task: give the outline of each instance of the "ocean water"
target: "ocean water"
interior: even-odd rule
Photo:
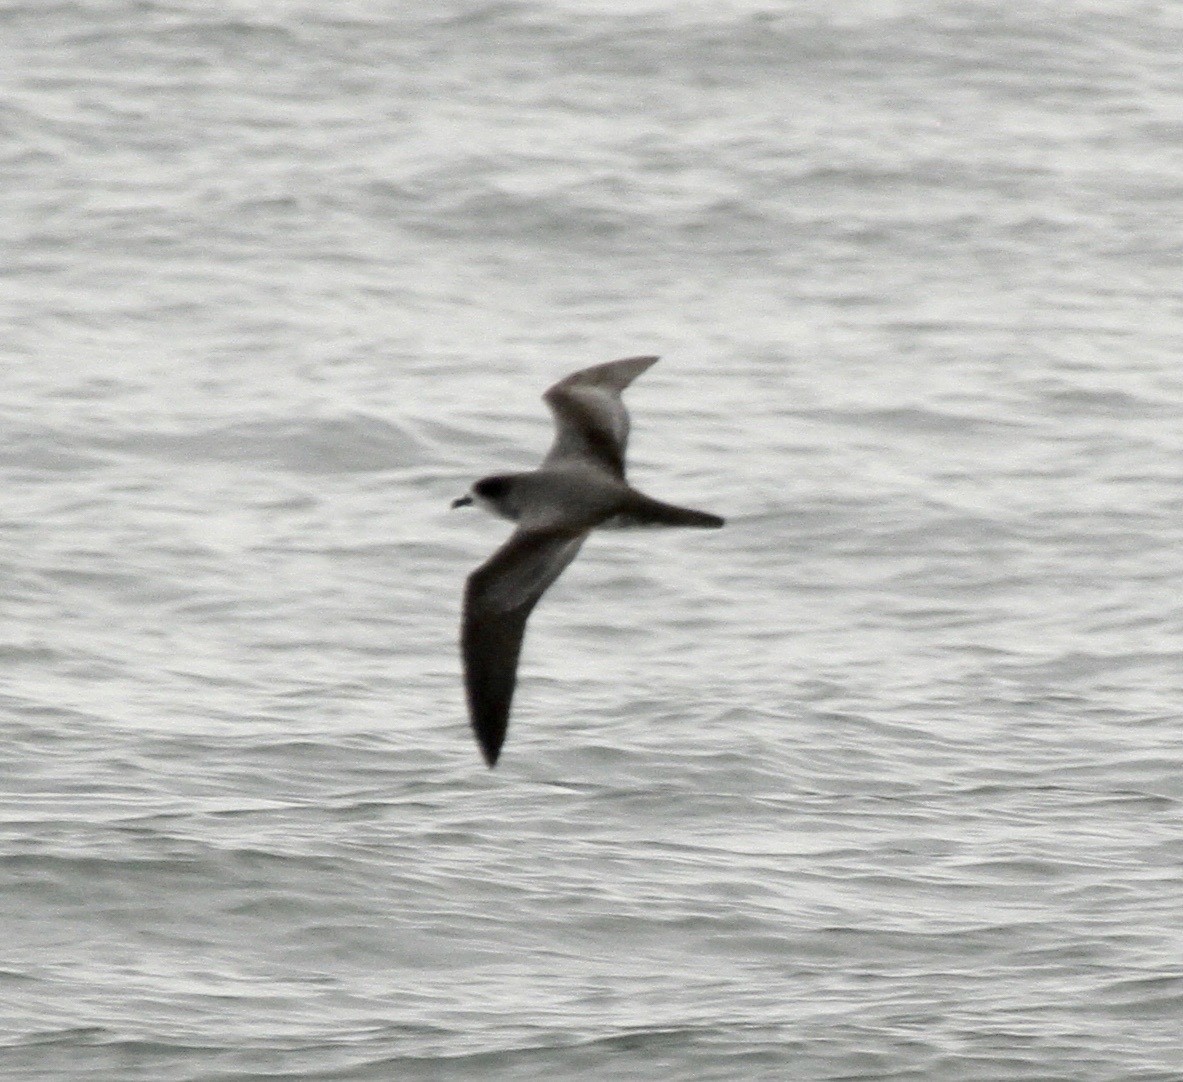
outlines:
[[[1179,1082],[1183,1077],[1183,73],[1183,18],[1174,4],[969,2],[363,2],[359,0],[7,0],[0,21],[0,1078],[60,1080],[715,1079]],[[726,530],[619,533],[593,539],[533,616],[509,738],[498,770],[485,770],[465,722],[455,638],[464,576],[504,538],[504,523],[447,508],[475,476],[536,463],[551,437],[541,391],[574,368],[642,352],[664,358],[630,389],[633,481],[655,495],[727,515]]]

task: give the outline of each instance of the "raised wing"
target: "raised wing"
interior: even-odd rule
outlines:
[[[542,595],[576,556],[587,533],[546,533],[517,530],[506,543],[468,577],[465,592],[461,641],[467,697],[472,728],[489,767],[495,766],[505,737],[516,679],[516,671],[528,616]]]
[[[654,356],[624,359],[583,369],[568,376],[551,387],[543,396],[555,416],[556,438],[544,461],[544,466],[554,465],[568,459],[591,460],[623,480],[625,473],[625,457],[629,428],[629,418],[620,396],[630,383],[659,359]]]

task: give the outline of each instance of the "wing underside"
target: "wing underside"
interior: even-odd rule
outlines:
[[[478,742],[489,766],[495,765],[505,737],[527,619],[544,592],[574,559],[587,533],[547,533],[519,530],[487,561],[471,574],[466,584],[461,642],[470,719]]]

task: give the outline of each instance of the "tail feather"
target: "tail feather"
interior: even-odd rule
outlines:
[[[602,525],[606,527],[628,528],[633,527],[685,527],[718,528],[724,525],[725,519],[710,513],[681,507],[651,498],[639,492],[631,490],[625,508]]]

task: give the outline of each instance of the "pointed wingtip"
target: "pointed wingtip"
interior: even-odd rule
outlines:
[[[634,379],[660,360],[659,355],[645,355],[627,358],[612,362],[602,367],[617,366],[629,372],[629,380]]]
[[[507,715],[499,724],[496,719],[492,721],[478,710],[479,704],[470,703],[470,723],[473,736],[484,761],[490,769],[496,766],[505,740]]]
[[[488,719],[475,714],[470,714],[471,728],[482,757],[487,766],[491,769],[497,765],[505,738],[507,724],[489,724]]]
[[[657,355],[624,358],[578,370],[570,374],[551,387],[543,397],[547,399],[556,393],[582,386],[602,387],[618,393],[622,392],[639,376],[660,359]]]

